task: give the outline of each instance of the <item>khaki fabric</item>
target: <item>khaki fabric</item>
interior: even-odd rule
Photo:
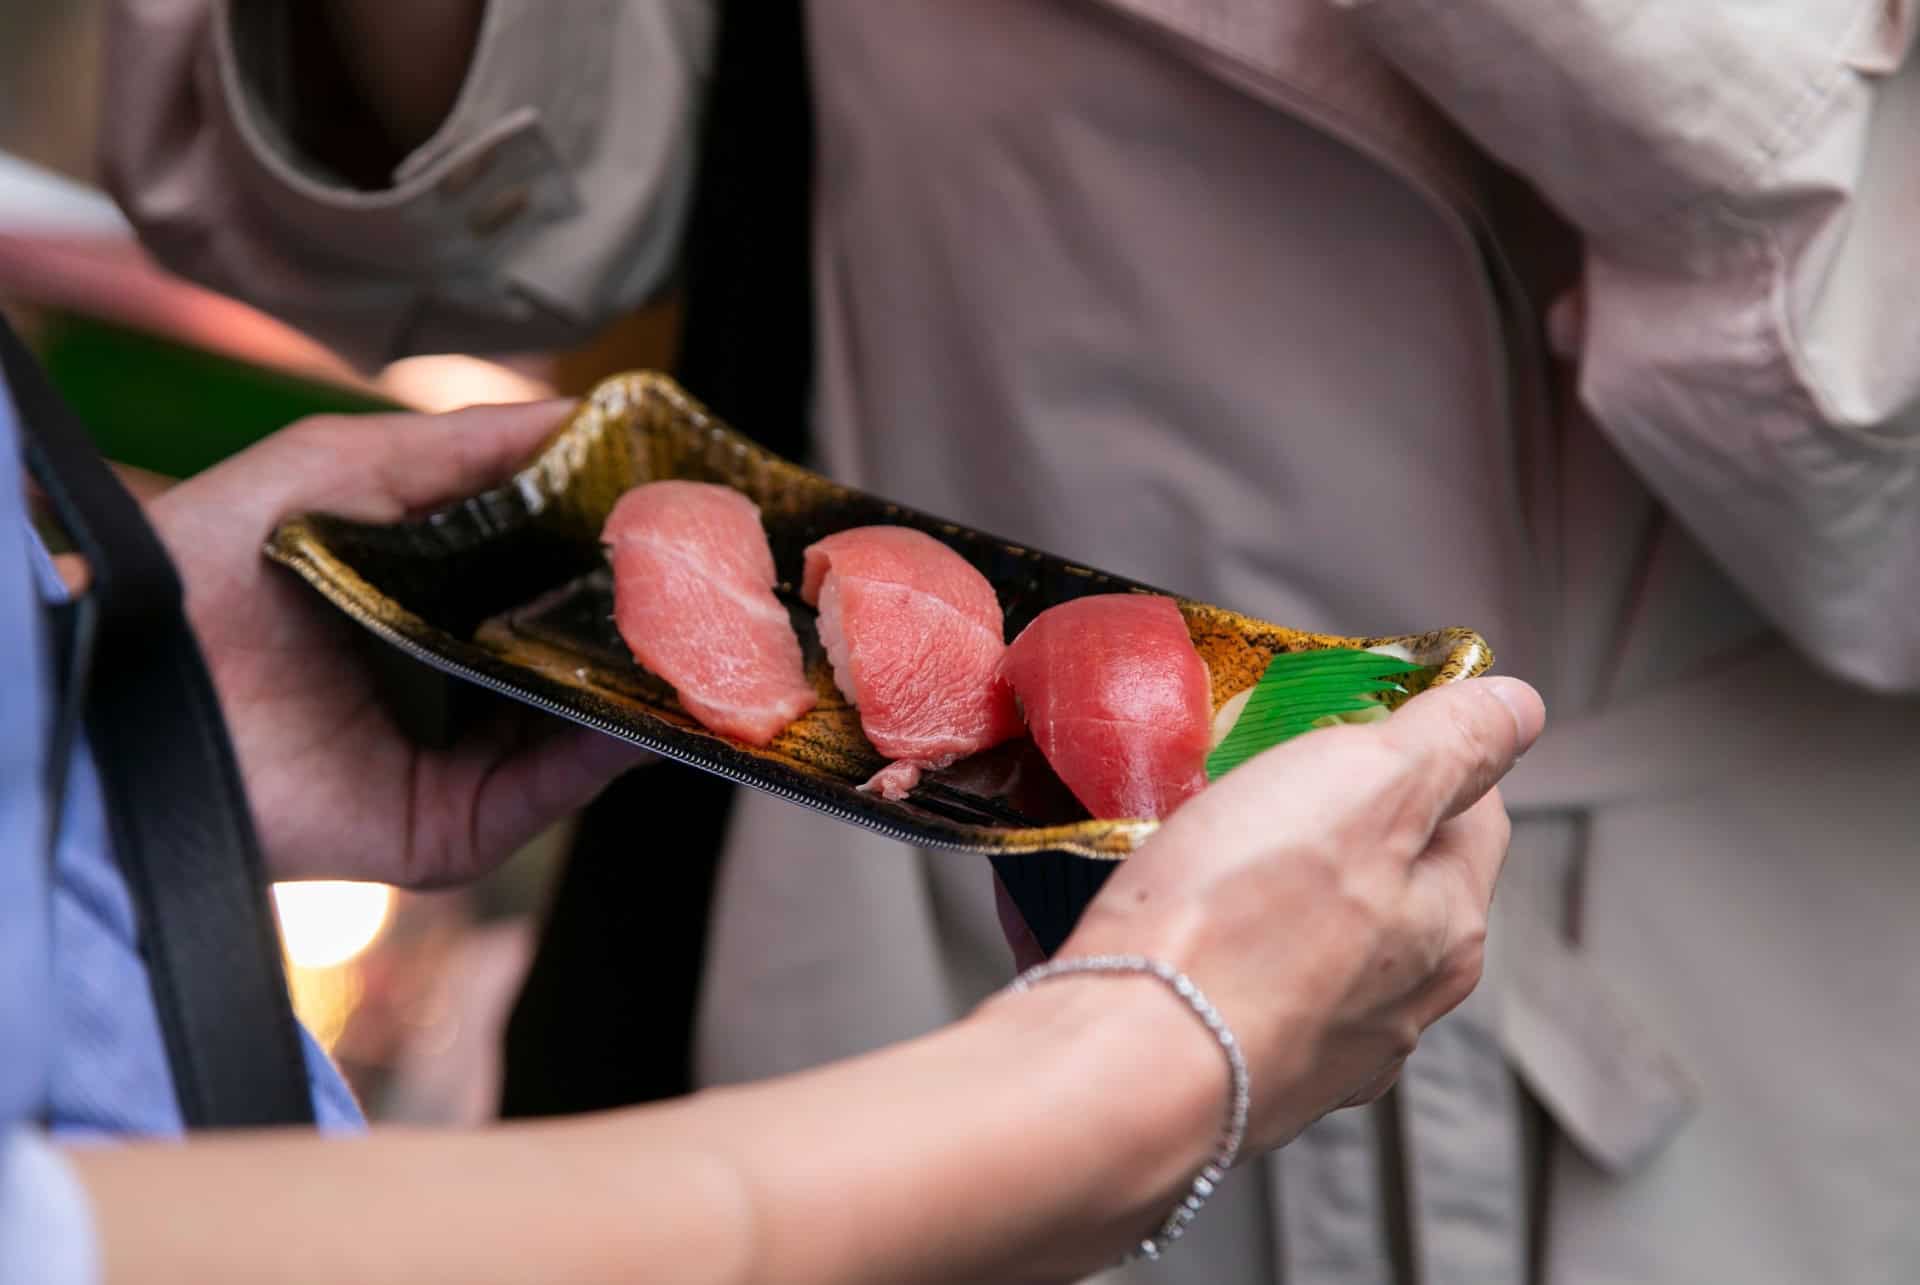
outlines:
[[[391,187],[368,193],[331,179],[290,149],[283,126],[250,88],[277,71],[247,62],[234,40],[228,0],[143,0],[113,5],[108,33],[109,87],[101,140],[105,179],[156,254],[188,275],[271,309],[367,364],[422,351],[528,349],[581,340],[612,315],[628,312],[652,296],[669,275],[691,191],[693,126],[713,26],[710,7],[698,0],[628,4],[613,0],[489,0],[468,79],[445,125],[400,164]]]

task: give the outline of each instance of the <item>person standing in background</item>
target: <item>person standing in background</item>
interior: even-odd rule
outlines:
[[[1182,1254],[1125,1280],[1876,1283],[1920,1258],[1920,1176],[1900,1129],[1919,1032],[1909,927],[1920,893],[1913,692],[1920,687],[1920,340],[1903,318],[1915,209],[1913,9],[1867,1],[1620,11],[1597,0],[982,0],[806,0],[804,60],[811,88],[810,421],[822,466],[839,479],[1031,544],[1304,628],[1389,633],[1455,620],[1481,627],[1561,718],[1514,781],[1515,863],[1495,920],[1488,985],[1424,1044],[1386,1107],[1332,1116],[1227,1189]],[[108,175],[156,253],[369,359],[440,347],[528,346],[580,333],[659,291],[676,263],[697,173],[717,9],[705,0],[447,0],[407,7],[143,1],[115,11]],[[980,870],[859,840],[747,798],[735,809],[715,912],[700,1039],[701,1078],[720,1083],[806,1066],[937,1026],[992,988],[1006,961]],[[324,22],[336,58],[312,67],[289,24]],[[721,6],[726,37],[781,6]],[[769,165],[792,133],[765,118]]]

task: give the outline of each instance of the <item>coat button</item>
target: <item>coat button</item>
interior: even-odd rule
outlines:
[[[451,198],[466,192],[491,169],[496,151],[490,148],[479,152],[449,167],[441,177],[438,186],[442,195]]]
[[[523,215],[531,204],[531,188],[525,184],[516,184],[497,191],[478,204],[469,217],[467,228],[476,239],[485,239],[495,236]]]

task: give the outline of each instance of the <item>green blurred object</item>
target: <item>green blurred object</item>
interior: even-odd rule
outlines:
[[[1406,695],[1408,688],[1398,680],[1426,668],[1394,656],[1352,648],[1330,648],[1275,654],[1228,734],[1210,753],[1205,764],[1208,781],[1216,780],[1249,759],[1282,742],[1332,722],[1353,720],[1356,716],[1376,714],[1383,718],[1388,707],[1379,698],[1388,694]]]
[[[238,361],[148,334],[69,313],[47,312],[36,330],[36,346],[53,380],[87,426],[103,456],[173,478],[186,478],[224,459],[288,423],[311,414],[393,410],[395,402]]]

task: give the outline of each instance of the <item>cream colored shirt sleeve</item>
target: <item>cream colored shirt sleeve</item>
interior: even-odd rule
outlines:
[[[1351,12],[1383,52],[1494,155],[1536,184],[1586,235],[1583,285],[1564,332],[1580,363],[1580,391],[1590,411],[1651,486],[1798,645],[1837,673],[1879,688],[1920,689],[1920,230],[1920,70],[1907,62],[1916,20],[1914,0],[1793,0],[1652,4],[1602,0],[1330,0]]]
[[[471,68],[453,110],[437,133],[401,163],[384,190],[357,190],[330,177],[295,151],[264,102],[259,77],[273,75],[235,50],[233,8],[262,0],[112,0],[102,166],[109,185],[154,253],[175,270],[269,309],[368,364],[419,351],[524,349],[574,340],[658,290],[675,259],[691,190],[695,124],[711,41],[712,0],[489,0]]]

